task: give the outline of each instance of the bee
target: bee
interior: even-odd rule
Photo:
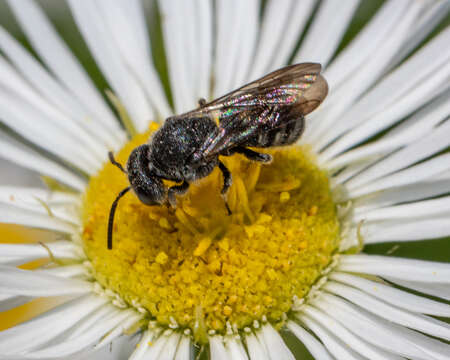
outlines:
[[[191,183],[208,176],[217,165],[224,177],[221,193],[224,197],[232,183],[232,175],[219,157],[239,153],[251,160],[268,164],[272,159],[270,155],[253,150],[248,147],[262,148],[291,145],[299,139],[304,129],[304,116],[316,109],[325,98],[328,92],[327,82],[320,73],[322,65],[314,63],[301,63],[282,68],[210,102],[200,99],[198,108],[183,114],[167,118],[163,125],[153,134],[148,143],[135,148],[129,156],[125,170],[120,163],[116,162],[112,153],[109,154],[110,161],[128,176],[130,185],[119,193],[111,206],[108,225],[108,249],[112,248],[113,221],[118,202],[131,188],[141,202],[147,205],[163,205],[176,206],[176,195],[186,194]],[[163,179],[174,181],[179,184],[168,188],[163,183]],[[229,214],[231,213],[225,200]]]

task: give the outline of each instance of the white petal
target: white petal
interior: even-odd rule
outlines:
[[[156,359],[161,360],[174,360],[174,359],[181,336],[179,334],[175,333],[171,335],[170,335],[168,340],[165,345],[160,356]]]
[[[37,198],[50,205],[61,205],[80,204],[80,196],[72,193],[57,191],[50,191],[46,189],[35,187],[26,187],[18,186],[4,185],[0,187],[0,201],[7,203],[10,202],[13,204],[16,202],[35,204]]]
[[[365,255],[342,255],[337,269],[346,272],[353,272],[383,276],[392,276],[400,279],[420,281],[433,283],[438,282],[450,283],[450,265],[446,263],[442,263],[418,260],[398,258],[385,256]]]
[[[293,360],[295,359],[293,355],[289,349],[284,342],[280,335],[270,324],[265,324],[261,329],[264,340],[270,359],[275,360]]]
[[[364,161],[369,165],[374,161],[370,158],[375,158],[380,155],[384,156],[403,146],[414,143],[426,136],[443,120],[450,114],[450,92],[448,91],[430,103],[406,120],[375,142],[369,143],[350,150],[338,156],[326,164],[328,168],[337,169],[343,166],[351,163]]]
[[[190,109],[197,105],[198,99],[197,89],[198,87],[198,79],[196,75],[202,70],[198,66],[198,59],[201,55],[198,48],[198,14],[196,11],[194,0],[185,0],[183,1],[178,1],[178,5],[179,10],[175,14],[182,18],[180,22],[184,30],[179,34],[181,39],[181,53],[184,54],[184,58],[186,73],[187,83],[189,91],[190,105]]]
[[[450,305],[412,294],[384,284],[380,282],[375,282],[364,278],[343,273],[333,272],[329,277],[330,279],[344,283],[358,288],[371,295],[396,306],[418,313],[422,313],[437,316],[450,317]]]
[[[273,59],[267,71],[275,70],[287,64],[288,61],[293,52],[308,21],[314,9],[318,2],[315,0],[305,0],[303,1],[292,1],[292,6],[289,11],[289,16],[280,33],[276,46],[276,50],[273,51]]]
[[[208,1],[196,1],[197,11],[199,17],[198,30],[199,51],[198,68],[200,70],[198,74],[198,96],[206,99],[210,99],[211,93],[210,84],[212,75],[211,74],[212,65],[213,47],[212,40],[213,42],[213,11],[212,2]]]
[[[91,175],[100,168],[101,162],[94,157],[91,150],[85,146],[81,146],[71,135],[71,133],[50,124],[50,122],[35,109],[24,102],[18,97],[4,89],[0,88],[0,114],[3,123],[31,142],[60,158],[67,163]]]
[[[260,343],[256,336],[253,334],[246,334],[245,336],[245,340],[247,347],[250,360],[270,360],[268,354],[264,345]]]
[[[425,180],[431,180],[431,178],[443,173],[450,168],[450,154],[445,153],[445,154],[437,156],[431,159],[395,173],[374,181],[368,184],[355,188],[350,186],[346,187],[349,198],[354,198],[369,194],[373,192],[406,185],[413,184]]]
[[[227,351],[229,358],[229,359],[242,360],[248,360],[248,357],[242,344],[239,339],[232,338],[228,338],[225,344],[225,347]]]
[[[119,324],[115,327],[95,345],[94,349],[98,349],[113,341],[114,339],[123,334],[137,323],[142,319],[143,315],[130,310],[128,316]],[[127,310],[121,310],[125,312],[129,310]]]
[[[392,282],[401,286],[427,294],[440,298],[450,301],[450,288],[448,284],[440,283],[431,283],[425,282],[409,281],[401,279],[398,279],[394,277],[386,277],[386,279]]]
[[[325,328],[323,327],[317,322],[308,316],[302,314],[298,315],[299,319],[319,337],[329,351],[338,360],[363,360],[365,359],[355,352],[349,347],[334,336]]]
[[[177,349],[176,356],[175,354],[174,360],[188,360],[190,359],[191,349],[191,342],[190,338],[186,336],[182,336]]]
[[[27,149],[23,146],[0,139],[0,156],[17,164],[51,177],[81,192],[85,189],[86,181],[65,168],[46,158],[34,151]]]
[[[333,175],[331,179],[331,185],[332,189],[334,189],[347,181],[365,169],[372,163],[379,161],[382,157],[382,155],[376,156],[370,159],[365,159],[367,161],[357,162],[346,167],[341,171]],[[329,163],[323,165],[326,169]],[[334,169],[330,169],[332,174]],[[349,199],[346,197],[347,201]]]
[[[92,295],[89,295],[71,301],[57,307],[31,320],[4,331],[0,332],[0,346],[5,354],[15,354],[36,349],[64,333],[78,322],[103,305],[109,300]]]
[[[449,180],[450,178],[450,170],[446,170],[448,171],[444,171],[436,176],[436,179],[439,180]]]
[[[381,131],[391,126],[435,97],[436,91],[443,90],[442,85],[446,84],[446,80],[450,75],[450,62],[443,65],[431,74],[415,88],[411,89],[407,96],[404,96],[397,100],[395,104],[386,108],[381,112],[362,124],[340,138],[332,145],[325,150],[321,155],[320,161],[327,161],[346,150],[362,142],[375,135]]]
[[[70,333],[67,338],[68,340],[76,338],[80,336],[89,329],[99,322],[100,322],[117,314],[121,310],[116,307],[110,303],[106,303],[95,311],[93,312],[87,317],[81,320],[72,328]]]
[[[410,143],[417,139],[421,139],[421,134],[427,134],[432,129],[436,127],[441,121],[446,119],[450,113],[450,89],[449,88],[431,102],[416,112],[410,117],[399,124],[391,130],[387,132],[386,136],[393,137],[398,136],[403,134],[408,136],[411,140],[405,143]]]
[[[325,290],[340,296],[369,311],[385,319],[432,336],[448,340],[450,339],[450,325],[420,314],[413,313],[388,304],[358,290],[345,285],[334,282],[329,282],[322,288]]]
[[[179,2],[175,0],[158,1],[162,19],[163,17],[162,27],[165,43],[165,47],[167,59],[169,75],[175,108],[175,113],[181,113],[190,109],[195,106],[195,102],[199,99],[194,99],[194,95],[189,83],[189,72],[188,65],[184,57],[179,55],[184,53],[184,45],[183,41],[185,29],[183,27],[184,21],[182,10]],[[195,20],[191,19],[184,25],[192,27]]]
[[[43,349],[24,355],[24,359],[40,359],[44,358],[53,359],[60,359],[70,355],[77,354],[84,350],[89,348],[112,330],[118,326],[130,316],[135,311],[131,310],[118,310],[117,315],[111,317],[103,321],[96,324],[79,337],[53,345]]]
[[[324,73],[330,88],[334,89],[349,77],[362,65],[368,60],[387,37],[391,34],[393,29],[404,15],[409,2],[408,0],[395,0],[393,1],[386,1],[376,13],[370,21],[355,37],[337,56],[327,68]]]
[[[211,360],[228,360],[229,358],[222,339],[220,336],[214,336],[209,338],[210,350],[210,354]]]
[[[77,228],[75,225],[55,217],[52,217],[47,214],[25,209],[12,206],[0,203],[0,215],[3,223],[7,223],[18,224],[38,228],[45,229],[68,234],[72,234],[76,232]]]
[[[8,1],[23,30],[25,31],[34,48],[52,71],[64,84],[95,116],[96,121],[100,122],[110,130],[112,134],[122,132],[118,125],[118,123],[82,67],[69,49],[56,32],[54,28],[42,11],[33,1],[19,0],[21,1]]]
[[[391,206],[372,210],[355,216],[353,221],[357,222],[363,219],[368,221],[387,220],[419,218],[443,215],[448,212],[450,212],[450,197],[441,197],[441,198],[419,201],[413,203]]]
[[[214,84],[213,93],[213,98],[216,98],[222,95],[230,89],[224,88],[225,78],[226,74],[224,70],[227,62],[227,54],[229,50],[228,45],[231,39],[232,33],[230,30],[233,26],[234,18],[234,9],[240,2],[233,0],[229,1],[225,0],[218,0],[215,5],[215,50],[214,57],[215,61],[213,66],[214,70],[214,76],[218,85]]]
[[[160,115],[164,118],[170,115],[171,111],[168,104],[158,75],[153,65],[151,54],[150,42],[141,1],[137,0],[126,1],[128,2],[118,1],[103,0],[98,2],[100,8],[103,13],[110,32],[114,39],[126,64],[138,84],[139,82],[146,92],[147,99],[157,108]]]
[[[65,114],[69,114],[70,118],[75,120],[87,126],[86,121],[89,115],[71,94],[62,86],[24,49],[19,44],[9,33],[0,28],[0,47],[4,52],[6,56],[10,59],[28,81],[38,90],[41,95]]]
[[[421,138],[409,145],[389,156],[376,164],[369,169],[348,182],[348,186],[357,187],[363,185],[375,179],[381,178],[386,175],[405,168],[447,148],[450,143],[450,121],[446,121],[428,134],[425,133]]]
[[[292,54],[289,51],[293,50],[289,44],[298,40],[298,32],[290,32],[287,24],[291,22],[290,28],[294,27],[293,22],[301,28],[305,17],[307,17],[312,7],[312,1],[306,2],[302,2],[302,10],[304,5],[304,10],[306,15],[295,16],[292,12],[295,6],[293,1],[289,0],[281,1],[276,1],[270,0],[265,5],[257,47],[254,54],[254,61],[249,75],[248,80],[253,80],[264,75],[273,69],[271,63],[275,60],[274,57],[282,55],[280,66],[286,65],[287,59],[285,53],[288,51],[288,56]],[[278,52],[278,48],[283,45],[288,47],[286,48],[283,55]],[[296,7],[299,8],[299,1]]]
[[[435,28],[448,13],[450,9],[450,3],[444,0],[442,1],[436,1],[432,3],[431,7],[427,9],[421,17],[416,25],[414,29],[410,34],[408,39],[403,46],[402,50],[398,53],[396,57],[393,61],[392,66],[394,66],[400,61],[408,54],[427,37],[430,32]]]
[[[333,360],[330,354],[324,346],[312,335],[296,323],[293,321],[289,321],[287,324],[288,329],[302,342],[311,354],[315,359],[328,360]]]
[[[130,115],[132,121],[138,131],[144,131],[147,127],[150,120],[153,119],[153,112],[150,104],[146,97],[142,87],[136,80],[132,73],[126,65],[118,46],[97,2],[74,1],[70,0],[69,4],[78,27],[84,38],[94,58],[99,66],[102,70],[105,77],[111,85]]]
[[[146,360],[157,360],[162,353],[162,352],[165,347],[165,346],[169,339],[169,336],[163,335],[162,335],[148,348],[143,358]]]
[[[67,194],[67,196],[61,192],[53,196],[53,192],[40,188],[35,188],[8,186],[0,186],[0,203],[19,208],[36,212],[53,216],[58,219],[64,220],[76,225],[80,225],[79,209],[80,197],[73,194]]]
[[[17,186],[11,185],[0,185],[0,201],[9,204],[17,206],[24,205],[36,205],[37,199],[41,200],[50,206],[68,206],[72,205],[76,206],[80,206],[82,202],[81,197],[77,194],[60,191],[53,191],[40,187]]]
[[[50,95],[39,92],[39,88],[34,89],[10,63],[0,56],[0,87],[8,93],[14,94],[17,99],[32,107],[46,119],[45,123],[52,128],[62,129],[68,132],[71,138],[75,138],[92,150],[94,155],[101,158],[105,157],[104,153],[107,151],[105,144],[109,146],[113,145],[118,142],[115,138],[108,134],[103,124],[92,121],[86,121],[88,115],[79,110],[80,113],[73,112],[62,105],[58,107],[58,104],[53,103],[51,98],[45,98]],[[23,75],[32,76],[27,73]]]
[[[365,198],[359,199],[354,203],[355,214],[362,214],[368,211],[381,208],[391,205],[403,203],[429,198],[448,193],[450,192],[450,180],[438,180],[436,179],[417,183],[402,187],[389,189]]]
[[[260,0],[250,0],[242,2],[244,7],[240,10],[243,14],[240,18],[240,33],[234,36],[239,36],[239,40],[233,50],[237,52],[234,53],[234,62],[230,65],[231,69],[230,81],[227,84],[229,90],[238,88],[252,79],[249,77],[250,71],[250,67],[255,58],[254,50],[255,50],[258,34],[259,26],[260,4]]]
[[[90,273],[88,268],[84,265],[80,264],[70,265],[59,266],[47,268],[40,268],[34,271],[36,272],[64,278],[69,278],[86,279],[90,277]]]
[[[447,214],[443,214],[432,219],[417,219],[413,218],[402,221],[400,220],[391,220],[367,223],[362,225],[362,232],[365,243],[375,243],[399,241],[416,241],[440,238],[444,237],[450,234],[450,225],[448,221],[448,212]]]
[[[146,352],[149,347],[151,342],[155,339],[157,335],[154,331],[148,330],[143,333],[143,334],[136,348],[131,355],[129,359],[130,360],[138,360],[143,359]]]
[[[43,246],[39,244],[0,244],[0,264],[23,264],[37,259],[48,258],[49,256],[48,250]],[[84,256],[80,248],[71,241],[61,240],[62,241],[48,242],[45,245],[56,259],[63,259],[82,260]]]
[[[199,44],[198,40],[199,36],[198,15],[195,3],[195,0],[179,1],[180,10],[183,15],[184,25],[184,31],[181,33],[185,36],[183,41],[184,49],[183,54],[186,54],[186,61],[188,65],[188,78],[191,95],[190,96],[193,100],[192,105],[196,105],[196,101],[198,100],[198,77],[195,75],[203,70],[199,67],[199,59],[202,55],[199,51]]]
[[[373,360],[402,360],[402,357],[389,353],[368,343],[361,338],[353,334],[332,318],[319,310],[311,306],[308,306],[302,311],[307,315],[316,321],[337,337],[350,348],[366,358]]]
[[[122,360],[127,359],[134,349],[136,345],[137,340],[136,336],[131,336],[123,335],[123,336],[116,338],[111,344],[95,351],[89,349],[80,356],[72,356],[64,358],[64,360]]]
[[[408,358],[424,360],[435,359],[445,359],[449,352],[449,346],[443,343],[401,326],[395,324],[370,314],[363,310],[333,295],[324,295],[319,299],[314,300],[313,305],[319,308],[326,313],[337,320],[350,331],[376,346]]]
[[[311,137],[319,141],[317,148],[321,147],[360,124],[368,122],[372,123],[373,118],[385,112],[389,108],[393,109],[385,115],[398,120],[401,112],[391,111],[397,109],[396,105],[401,99],[404,104],[413,90],[418,93],[424,81],[443,67],[450,55],[450,51],[443,52],[450,38],[450,30],[444,30],[400,66],[384,78],[374,87],[370,90],[348,111],[347,98],[341,99],[356,86],[368,85],[354,76],[356,84],[346,85],[347,89],[343,87],[339,89],[342,93],[339,99],[326,100],[341,107],[339,111],[333,110],[333,116],[327,113],[327,117],[320,123],[320,132],[318,124]],[[409,34],[410,26],[415,20],[419,10],[428,3],[422,2],[414,2],[399,25],[403,37]],[[335,144],[327,152],[326,158],[331,159],[343,150],[341,143],[338,148]],[[379,68],[376,56],[369,65]],[[336,121],[338,117],[344,117],[345,121]],[[326,131],[333,124],[333,132]],[[397,36],[393,36],[390,41],[396,41]],[[360,77],[370,69],[365,68]],[[405,112],[408,108],[397,108]],[[343,115],[339,115],[343,110],[347,112]],[[371,76],[377,74],[368,74],[365,76]],[[412,103],[408,106],[415,108]],[[385,51],[392,51],[388,47]],[[372,79],[379,79],[379,75]],[[320,112],[325,112],[324,107]]]
[[[37,297],[41,296],[45,297],[50,296],[75,295],[85,294],[92,291],[93,287],[92,283],[76,279],[62,278],[40,272],[35,272],[8,266],[0,265],[0,288],[1,292],[16,295],[21,295]]]
[[[359,3],[359,0],[350,0],[343,2],[336,2],[332,0],[322,1],[317,14],[316,14],[307,34],[294,58],[294,63],[309,61],[321,63],[325,68],[338,46],[348,26]],[[323,29],[327,29],[325,37]]]
[[[286,30],[285,26],[289,19],[290,12],[293,6],[291,0],[281,1],[277,1],[269,0],[265,5],[257,47],[255,51],[254,62],[250,73],[249,80],[253,80],[267,73],[272,59],[276,53],[277,48],[281,42],[279,39],[286,35]],[[290,33],[288,37],[292,37]]]
[[[43,187],[42,180],[38,174],[17,164],[16,164],[11,161],[3,159],[0,153],[0,167],[4,169],[8,168],[8,172],[2,172],[2,176],[0,180],[1,186],[7,186],[11,185],[18,186]]]

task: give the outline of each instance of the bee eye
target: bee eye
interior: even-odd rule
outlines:
[[[140,201],[146,205],[150,206],[155,205],[159,205],[161,202],[157,200],[153,197],[153,194],[149,194],[148,192],[138,191],[140,192],[135,192]]]
[[[132,181],[132,186],[135,193],[141,202],[148,206],[155,205],[159,205],[163,202],[165,198],[166,190],[163,183],[160,178],[152,176],[143,176],[138,180],[142,180],[137,182],[135,178],[133,182]]]

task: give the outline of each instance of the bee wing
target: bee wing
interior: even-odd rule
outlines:
[[[204,105],[199,109],[189,112],[184,116],[209,116],[214,119],[218,117],[219,125],[219,133],[208,138],[199,151],[203,152],[204,157],[213,155],[243,143],[248,138],[259,131],[265,131],[282,126],[287,117],[282,115],[289,113],[289,119],[302,117],[315,109],[327,95],[328,87],[325,79],[320,75],[321,65],[314,63],[303,63],[285,67],[269,74],[213,101]]]

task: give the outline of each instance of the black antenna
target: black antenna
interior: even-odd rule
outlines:
[[[107,246],[110,251],[112,248],[112,239],[113,225],[115,212],[118,204],[118,201],[131,189],[131,185],[121,191],[117,196],[113,203],[112,204],[110,211],[108,223],[108,229]]]
[[[126,174],[127,173],[124,169],[122,165],[116,161],[112,152],[110,151],[109,150],[108,155],[109,159],[112,164],[116,166],[123,172]]]
[[[122,197],[131,189],[131,185],[121,191],[117,196],[113,203],[112,204],[110,211],[108,223],[108,227],[107,246],[110,251],[112,248],[112,237],[114,218],[115,212],[119,201],[121,197]],[[115,160],[113,153],[109,150],[108,155],[109,159],[111,163],[119,168],[123,173],[127,174],[122,165]]]

